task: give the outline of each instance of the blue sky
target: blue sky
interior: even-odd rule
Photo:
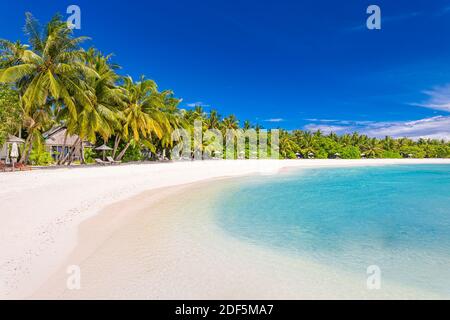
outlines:
[[[338,1],[213,1],[102,1],[1,1],[4,9],[0,13],[0,38],[25,40],[22,31],[25,11],[30,11],[43,23],[56,12],[65,13],[68,5],[75,4],[81,7],[81,29],[76,34],[89,36],[93,39],[87,44],[94,45],[105,53],[115,53],[114,60],[124,68],[120,71],[136,78],[143,74],[156,81],[161,89],[172,89],[183,100],[182,107],[187,108],[196,103],[204,105],[206,110],[216,107],[222,115],[233,113],[241,119],[248,119],[268,127],[319,129],[341,133],[357,130],[373,135],[450,137],[450,1],[358,1],[354,0]],[[366,8],[371,4],[380,5],[382,30],[368,30],[365,26],[367,17]]]

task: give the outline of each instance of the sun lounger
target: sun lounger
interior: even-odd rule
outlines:
[[[5,172],[6,170],[6,164],[5,166],[4,162],[0,161],[0,171],[1,171]]]
[[[97,158],[94,159],[96,163],[102,165],[107,165],[111,163],[109,162],[107,162]]]
[[[121,162],[122,161],[118,161],[114,160],[111,156],[109,156],[105,158],[107,159],[109,163],[114,164],[120,164]]]

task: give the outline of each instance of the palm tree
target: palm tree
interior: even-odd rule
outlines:
[[[280,130],[280,136],[279,140],[280,154],[283,158],[290,158],[295,155],[299,148],[296,143],[292,140],[289,134],[286,130]]]
[[[351,136],[351,143],[353,146],[357,146],[359,144],[360,140],[360,136],[357,132],[353,132]]]
[[[370,158],[375,158],[381,151],[381,149],[378,144],[378,140],[375,138],[371,138],[373,139],[369,139],[368,144],[362,149],[367,157]]]
[[[321,130],[320,129],[318,130],[314,133],[314,138],[319,139],[323,136],[323,134]]]
[[[232,114],[222,120],[222,128],[225,130],[229,129],[234,130],[239,128],[239,122],[235,115]]]
[[[359,135],[358,139],[355,145],[359,146],[360,149],[364,149],[365,145],[366,147],[369,141],[369,137],[366,135]]]
[[[330,132],[328,136],[328,137],[336,142],[340,141],[339,140],[339,137],[336,133],[332,132]]]
[[[29,124],[26,128],[28,132],[28,137],[24,147],[26,151],[36,129],[41,128],[46,124],[37,122],[51,117],[48,113],[54,107],[56,112],[67,109],[71,118],[76,119],[78,115],[77,105],[87,108],[92,108],[92,102],[86,93],[88,88],[83,80],[88,76],[96,76],[96,72],[85,65],[80,44],[87,38],[83,37],[74,38],[71,30],[58,14],[53,17],[44,30],[39,27],[38,23],[31,14],[27,12],[26,17],[25,31],[29,38],[29,42],[32,46],[32,50],[18,44],[14,44],[2,41],[3,47],[8,49],[12,54],[8,60],[9,64],[0,70],[0,82],[15,84],[21,93],[21,101],[26,118],[30,119]],[[25,161],[27,152],[23,152],[23,156],[20,161]]]
[[[248,130],[252,128],[252,126],[249,120],[245,120],[243,124],[243,128],[244,130]]]
[[[221,116],[220,116],[216,110],[211,110],[211,111],[208,118],[206,120],[206,128],[209,129],[216,129],[220,127]]]
[[[122,116],[120,109],[124,107],[125,103],[124,101],[126,97],[123,91],[115,85],[119,78],[115,71],[119,66],[110,63],[111,55],[104,56],[98,51],[92,48],[87,51],[85,56],[87,65],[99,75],[85,78],[89,89],[88,95],[92,103],[92,108],[81,108],[76,119],[67,114],[61,113],[62,118],[66,117],[67,134],[77,134],[79,138],[78,145],[83,163],[84,162],[83,145],[83,141],[88,140],[95,144],[97,132],[102,137],[105,142],[109,139],[112,134],[120,127],[120,120]],[[65,158],[60,161],[64,162]]]
[[[345,134],[341,136],[339,140],[340,140],[339,142],[344,146],[348,146],[352,145],[352,138],[349,134]]]
[[[20,41],[13,42],[7,41],[9,40],[0,39],[0,58],[1,56],[0,65],[1,69],[14,66],[21,64],[21,58],[26,50],[30,47],[29,46],[21,43]]]
[[[139,82],[134,83],[130,76],[123,78],[123,89],[126,95],[126,105],[123,111],[123,119],[122,127],[119,133],[119,142],[121,139],[127,141],[125,146],[116,159],[121,160],[132,141],[138,142],[142,139],[150,139],[153,134],[161,139],[165,130],[170,130],[170,124],[162,111],[155,104],[155,100],[151,95],[157,92],[157,86],[155,82],[142,76]]]
[[[184,113],[184,117],[187,122],[191,125],[193,126],[195,121],[201,121],[203,125],[206,118],[206,113],[201,106],[195,106],[194,109],[189,110]]]
[[[387,136],[382,140],[383,148],[386,150],[393,150],[395,148],[396,142],[392,137],[388,136]]]
[[[294,141],[301,151],[304,156],[308,156],[309,153],[316,153],[316,137],[309,131],[307,131],[295,130],[293,134],[294,134]]]
[[[159,142],[161,146],[162,150],[163,158],[167,157],[166,156],[166,149],[172,147],[174,142],[173,138],[173,134],[175,134],[177,129],[187,128],[187,123],[182,116],[181,110],[177,107],[181,101],[181,100],[174,97],[174,93],[170,90],[164,90],[166,91],[158,92],[154,93],[153,96],[156,104],[164,115],[168,122],[168,126],[165,126],[166,130],[163,131],[163,135]]]
[[[398,141],[398,145],[400,149],[405,146],[409,146],[413,144],[413,141],[411,139],[404,137],[397,140]]]

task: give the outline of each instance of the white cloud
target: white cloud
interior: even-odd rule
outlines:
[[[271,118],[269,119],[264,120],[262,121],[269,122],[282,122],[285,120],[281,118]]]
[[[349,127],[337,125],[316,124],[315,124],[309,124],[304,126],[304,129],[310,131],[317,131],[319,130],[326,134],[328,134],[332,132],[337,134],[346,133],[349,128]]]
[[[373,123],[373,121],[361,121],[347,120],[343,120],[323,119],[317,119],[313,118],[311,119],[304,119],[304,120],[312,122],[327,123],[331,123],[334,125],[363,125]]]
[[[211,106],[200,101],[197,102],[189,103],[186,104],[187,107],[189,107],[193,108],[198,106],[203,107],[207,107]]]
[[[436,87],[431,90],[424,91],[425,94],[430,97],[425,101],[420,103],[412,103],[411,105],[419,106],[442,111],[450,112],[450,84],[444,86]]]
[[[318,122],[335,122],[339,120],[329,119],[323,119],[311,118],[308,118],[304,119],[305,121]]]
[[[376,136],[380,137],[388,135],[395,137],[409,137],[413,139],[424,138],[433,138],[450,140],[450,116],[437,116],[435,117],[427,118],[414,121],[388,123],[385,125],[381,125],[375,128],[369,128],[366,133],[371,136]]]
[[[382,122],[366,121],[354,121],[347,125],[340,123],[328,125],[321,123],[312,123],[304,126],[305,130],[315,131],[319,129],[325,133],[334,132],[338,134],[351,133],[356,131],[362,134],[365,134],[372,137],[377,137],[381,138],[387,135],[397,138],[408,137],[412,139],[427,138],[450,140],[450,116],[436,116],[434,117],[411,121]]]
[[[408,137],[413,139],[424,138],[433,138],[450,140],[450,116],[444,116],[440,115],[423,119],[408,121],[394,121],[388,122],[340,120],[318,119],[304,119],[311,122],[303,127],[304,129],[312,131],[320,130],[326,133],[333,132],[339,134],[358,132],[373,137],[383,137],[387,135],[398,138],[401,137]],[[450,112],[450,83],[422,92],[429,97],[420,103],[411,103],[411,105],[418,106],[441,111]]]

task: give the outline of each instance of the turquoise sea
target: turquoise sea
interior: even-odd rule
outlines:
[[[216,221],[223,230],[232,236],[254,244],[271,248],[289,255],[307,257],[330,267],[352,272],[366,273],[368,265],[378,265],[381,271],[382,280],[439,294],[450,298],[450,165],[399,165],[393,166],[306,169],[276,176],[246,178],[236,183],[230,184],[218,199]]]

